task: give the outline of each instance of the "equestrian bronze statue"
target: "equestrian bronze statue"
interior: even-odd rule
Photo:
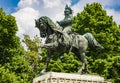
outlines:
[[[71,26],[73,22],[72,9],[66,5],[64,13],[65,17],[63,20],[59,21],[56,22],[61,26],[61,28],[57,28],[59,27],[55,25],[55,24],[49,17],[45,16],[40,17],[39,19],[35,20],[35,26],[39,29],[40,33],[40,36],[44,38],[46,37],[46,39],[45,44],[40,47],[42,47],[47,48],[47,52],[46,67],[40,72],[42,73],[47,71],[49,62],[52,54],[55,52],[61,52],[64,53],[62,54],[71,52],[75,53],[75,54],[82,63],[82,67],[78,70],[78,73],[82,74],[83,72],[83,71],[87,73],[88,71],[87,66],[87,62],[85,54],[86,48],[87,50],[88,46],[90,46],[95,49],[103,49],[104,47],[99,44],[91,33],[86,33],[83,35],[81,35],[77,33],[73,32],[72,27],[73,26]]]
[[[62,32],[62,30],[61,29],[57,29],[56,25],[53,23],[51,19],[45,16],[40,17],[39,19],[35,20],[35,24],[37,28],[38,28],[40,32],[40,36],[43,38],[47,37],[46,38],[45,44],[40,47],[43,47],[47,49],[47,53],[46,66],[42,71],[42,73],[47,71],[49,62],[51,57],[52,53],[56,52],[60,52],[60,51],[64,53],[69,53],[70,51],[74,53],[75,53],[75,54],[82,63],[82,67],[81,68],[78,72],[78,73],[82,74],[82,71],[88,72],[87,67],[87,61],[85,56],[85,52],[88,47],[88,45],[92,46],[94,48],[98,48],[103,49],[104,47],[99,44],[96,40],[94,36],[90,33],[85,33],[84,35],[80,35],[76,33],[72,32],[74,33],[69,33],[68,37],[67,38],[66,33]]]

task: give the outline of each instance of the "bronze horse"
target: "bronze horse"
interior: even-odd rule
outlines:
[[[87,73],[88,72],[87,65],[87,61],[85,56],[85,52],[88,47],[88,44],[94,48],[98,48],[103,49],[104,47],[99,44],[91,33],[87,33],[83,35],[79,35],[79,34],[72,32],[74,33],[69,34],[69,38],[67,38],[61,30],[57,29],[56,25],[53,23],[51,19],[45,16],[40,17],[39,19],[35,20],[35,26],[39,29],[40,33],[40,36],[44,38],[45,36],[46,38],[45,44],[40,47],[44,47],[47,48],[47,52],[46,67],[40,72],[42,73],[47,71],[49,62],[51,57],[52,53],[56,51],[58,52],[60,51],[64,53],[64,52],[69,53],[70,51],[74,53],[75,53],[75,54],[82,63],[82,67],[78,70],[78,73],[82,74],[83,72],[83,71]]]

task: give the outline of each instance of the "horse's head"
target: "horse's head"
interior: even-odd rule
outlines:
[[[37,27],[38,28],[40,32],[40,36],[44,38],[45,37],[47,36],[47,23],[45,17],[42,17],[36,20],[35,21],[35,27]]]
[[[46,37],[48,35],[49,37],[49,35],[54,33],[57,29],[56,25],[54,23],[49,17],[43,16],[39,18],[40,19],[35,20],[35,27],[37,27],[40,31],[40,36],[42,37]]]

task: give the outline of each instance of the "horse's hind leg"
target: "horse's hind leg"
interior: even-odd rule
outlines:
[[[82,51],[81,56],[82,66],[80,70],[77,72],[81,74],[83,73],[83,70],[86,74],[88,72],[87,65],[87,60],[85,56],[85,53],[83,52]]]
[[[78,71],[77,73],[82,74],[83,72],[83,70],[87,69],[87,61],[85,57],[85,53],[83,51],[82,53],[77,49],[75,49],[74,52],[77,58],[82,62],[82,66]],[[76,50],[77,50],[77,51],[76,52]]]

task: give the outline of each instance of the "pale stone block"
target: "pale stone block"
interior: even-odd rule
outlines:
[[[45,74],[40,76],[33,79],[33,83],[112,83],[110,82],[104,81],[106,80],[102,77],[95,75],[88,75],[90,74],[82,75],[77,74],[65,73],[51,72],[47,72],[49,73],[45,73]]]

